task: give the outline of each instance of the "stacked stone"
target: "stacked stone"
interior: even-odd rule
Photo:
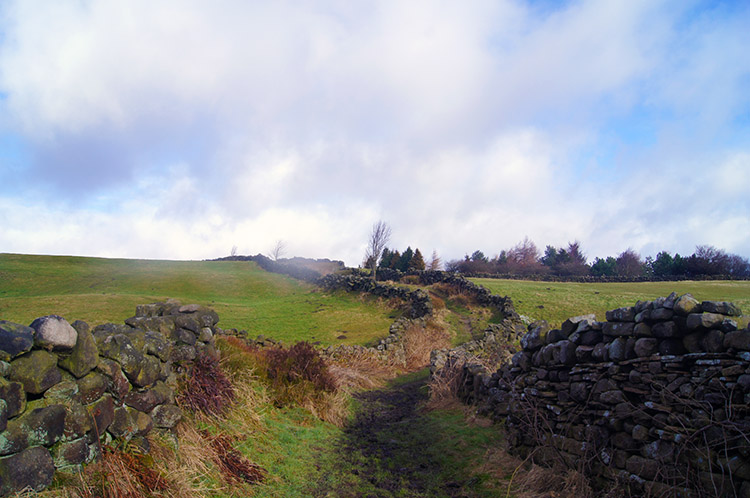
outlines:
[[[219,317],[211,310],[195,305],[182,306],[175,302],[138,306],[136,314],[123,325],[107,324],[96,327],[92,332],[84,321],[69,323],[62,317],[52,315],[36,319],[29,327],[0,320],[0,496],[28,487],[38,491],[49,485],[56,470],[72,472],[99,456],[102,445],[114,440],[132,440],[147,451],[149,442],[143,437],[155,427],[170,429],[181,419],[181,412],[175,404],[176,377],[200,353],[216,355],[212,333]]]
[[[408,317],[413,318],[421,318],[432,314],[433,308],[428,294],[422,289],[412,290],[408,288],[378,283],[369,278],[351,274],[330,274],[321,278],[316,282],[322,287],[329,290],[343,290],[351,292],[365,292],[386,299],[398,299],[409,303]]]
[[[624,483],[634,493],[659,496],[750,496],[750,329],[738,330],[739,309],[729,302],[697,301],[689,294],[677,297],[674,293],[666,298],[638,302],[635,306],[608,311],[605,322],[597,322],[592,314],[568,319],[559,330],[550,330],[545,322],[532,323],[521,342],[523,350],[514,356],[510,365],[491,375],[480,369],[467,368],[463,396],[482,400],[487,410],[499,418],[506,418],[510,448],[522,456],[531,455],[540,462],[562,461],[573,468],[585,468],[602,487],[611,487],[615,482]]]

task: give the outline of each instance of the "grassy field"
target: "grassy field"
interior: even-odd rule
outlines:
[[[222,328],[246,329],[253,335],[262,334],[285,341],[302,340],[319,341],[323,344],[341,343],[363,344],[386,335],[395,315],[393,310],[377,301],[343,293],[327,293],[318,291],[314,286],[284,276],[265,272],[252,262],[159,261],[0,254],[0,319],[27,324],[37,317],[49,314],[58,314],[70,320],[81,319],[92,325],[108,322],[120,323],[134,314],[136,305],[174,298],[186,303],[197,303],[213,307],[219,314]]]
[[[541,282],[495,279],[471,279],[476,283],[488,288],[493,293],[511,297],[518,313],[537,319],[543,319],[558,327],[567,318],[583,314],[595,313],[599,320],[604,320],[605,311],[615,308],[634,305],[637,300],[645,300],[669,295],[673,290],[679,294],[690,293],[698,300],[718,300],[735,302],[746,314],[750,312],[750,281],[694,281],[672,282],[606,283],[577,283]]]

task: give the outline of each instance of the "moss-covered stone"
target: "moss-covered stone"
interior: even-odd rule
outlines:
[[[7,427],[8,413],[8,406],[4,399],[0,398],[0,432],[4,431]]]
[[[130,390],[132,386],[123,373],[119,363],[108,359],[102,359],[101,358],[96,370],[107,376],[111,382],[111,391],[115,398],[122,400],[124,397]]]
[[[88,404],[93,402],[102,397],[103,394],[109,389],[111,382],[108,377],[98,372],[91,372],[84,377],[78,380],[78,390],[79,390],[77,398],[82,404]]]
[[[2,432],[0,432],[0,456],[3,456],[17,453],[28,447],[28,433],[25,428],[20,419],[18,418],[8,421],[6,429]]]
[[[85,407],[93,418],[94,422],[94,430],[98,436],[102,436],[112,423],[114,419],[114,403],[111,396],[105,395],[98,401],[89,406]]]
[[[69,441],[77,439],[85,435],[94,428],[94,419],[87,409],[81,404],[75,401],[71,401],[65,405],[66,411],[65,426],[62,440]]]
[[[0,396],[7,404],[9,419],[15,417],[20,414],[25,410],[26,402],[26,395],[23,386],[20,382],[13,382],[0,378]]]
[[[0,459],[0,495],[5,495],[28,488],[39,492],[51,484],[55,470],[54,463],[48,450],[41,447],[33,447],[15,455]]]
[[[145,342],[143,352],[156,356],[162,361],[167,361],[171,352],[172,346],[171,342],[165,338],[171,333],[171,331],[164,335],[160,333],[147,331],[145,334]]]
[[[182,419],[182,412],[180,408],[172,404],[165,404],[163,405],[159,405],[154,408],[150,414],[155,426],[162,428],[172,428]]]
[[[117,334],[108,337],[100,344],[99,348],[102,355],[119,363],[125,375],[131,382],[139,376],[144,359],[144,355],[136,349],[130,339],[124,334]]]
[[[47,407],[35,409],[21,417],[21,423],[28,432],[28,443],[32,446],[39,445],[46,446],[50,446],[60,440],[63,435],[65,426],[66,410],[64,406],[60,404],[55,404]]]
[[[167,396],[163,389],[140,389],[142,390],[132,391],[124,398],[124,403],[128,406],[143,412],[150,412],[154,407],[167,401]]]
[[[21,383],[27,393],[36,394],[40,394],[48,389],[62,380],[62,373],[57,365],[57,356],[45,351],[39,350],[34,350],[14,360],[11,365],[10,379]]]
[[[136,422],[131,414],[138,411],[123,407],[119,407],[114,409],[114,418],[112,424],[109,426],[108,431],[113,437],[120,439],[128,440],[137,434],[139,429]]]
[[[77,341],[70,355],[60,359],[59,366],[68,371],[76,377],[80,378],[86,375],[97,366],[99,359],[98,349],[94,338],[85,322],[78,320],[71,325],[77,332]]]
[[[4,320],[0,320],[0,360],[5,361],[9,361],[14,358],[29,351],[33,347],[34,341],[34,329],[29,327]]]
[[[44,393],[44,399],[48,400],[51,403],[60,403],[64,404],[69,402],[75,398],[78,394],[79,390],[77,382],[71,379],[66,379],[53,386]]]
[[[132,384],[138,387],[146,387],[153,386],[160,376],[161,370],[161,364],[158,358],[148,354],[143,357],[140,369],[137,376],[132,377],[128,377]]]
[[[64,470],[71,467],[78,469],[80,465],[86,462],[89,452],[88,444],[84,437],[71,441],[61,442],[55,445],[51,450],[51,452],[55,466],[59,470]]]

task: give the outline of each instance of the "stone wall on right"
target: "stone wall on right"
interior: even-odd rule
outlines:
[[[610,310],[602,323],[592,315],[571,318],[552,331],[545,322],[534,322],[521,340],[522,350],[515,354],[511,362],[493,374],[473,365],[465,365],[461,394],[498,419],[505,419],[510,451],[540,463],[559,464],[585,472],[599,490],[620,486],[635,496],[703,496],[750,497],[750,333],[739,310],[732,302],[698,301],[688,294],[681,296],[675,294],[652,301],[638,301],[635,306]]]

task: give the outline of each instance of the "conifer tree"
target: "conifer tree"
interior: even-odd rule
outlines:
[[[426,266],[422,255],[418,247],[414,252],[414,254],[408,265],[408,269],[413,270],[424,270]]]

